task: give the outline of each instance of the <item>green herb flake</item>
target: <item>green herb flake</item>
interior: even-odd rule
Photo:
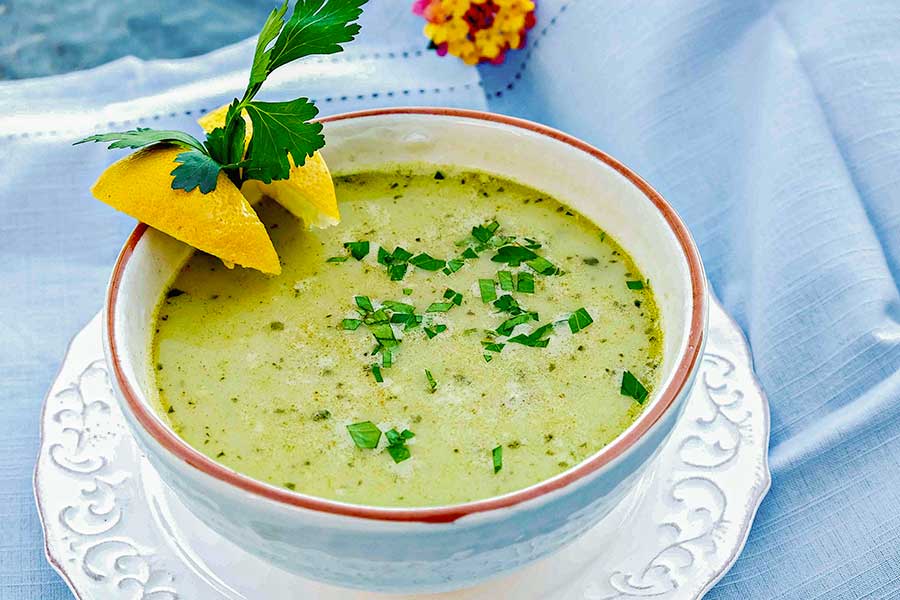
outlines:
[[[406,296],[412,295],[413,291],[411,288],[403,288],[402,290],[402,294]]]
[[[527,312],[529,313],[523,313],[508,319],[501,323],[496,329],[497,334],[504,336],[508,336],[516,326],[529,322],[536,319],[534,313]],[[508,340],[513,342],[513,339]]]
[[[485,303],[493,302],[497,297],[495,287],[495,283],[493,279],[479,279],[479,288],[482,301]]]
[[[408,264],[406,262],[388,265],[388,271],[389,277],[391,281],[399,281],[403,279],[408,269]]]
[[[478,242],[487,243],[491,238],[499,227],[499,223],[497,221],[493,221],[484,226],[476,226],[472,228],[472,235]]]
[[[396,263],[399,262],[405,262],[412,258],[413,254],[404,248],[397,246],[394,250],[391,255],[391,260]]]
[[[357,306],[365,313],[373,312],[374,308],[371,301],[369,297],[365,296],[355,296],[354,300]]]
[[[473,248],[469,247],[459,256],[465,259],[477,259],[478,255]]]
[[[394,312],[405,313],[414,313],[414,306],[410,304],[400,302],[396,301],[388,300],[382,303],[383,307],[388,309]]]
[[[349,257],[343,256],[334,256],[329,258],[325,261],[328,263],[342,263],[347,261]]]
[[[488,341],[482,341],[482,345],[486,351],[496,352],[500,353],[506,344]]]
[[[501,290],[506,291],[514,291],[513,277],[511,272],[507,271],[499,271],[497,274],[499,283]]]
[[[443,296],[445,299],[449,299],[454,305],[460,306],[462,302],[463,298],[462,294],[452,289],[448,288],[445,292]]]
[[[382,374],[381,369],[376,363],[371,366],[371,370],[374,378],[377,383],[383,383],[383,378]]]
[[[424,270],[431,271],[437,271],[444,268],[446,264],[444,260],[437,259],[425,253],[421,253],[409,259],[409,263]]]
[[[627,287],[632,290],[640,290],[644,289],[644,282],[641,280],[630,280],[626,282]]]
[[[284,330],[285,326],[283,322],[277,321],[273,321],[269,323],[269,329],[275,331],[279,331]]]
[[[347,429],[356,446],[363,449],[372,449],[376,448],[380,439],[382,433],[375,424],[370,421],[365,421],[348,425]]]
[[[379,246],[377,253],[377,262],[383,265],[387,266],[391,264],[392,260],[392,255],[383,247]]]
[[[367,256],[370,250],[370,241],[365,241],[347,242],[343,244],[344,248],[348,249],[352,257],[358,261],[362,260],[366,256]]]
[[[560,269],[548,260],[540,256],[536,256],[536,257],[526,262],[527,265],[538,273],[546,276],[560,274]]]
[[[429,339],[433,338],[442,332],[447,330],[447,326],[443,324],[437,324],[433,327],[424,327],[424,331]]]
[[[524,247],[515,245],[507,245],[499,248],[497,252],[491,259],[492,262],[505,263],[512,267],[517,267],[523,262],[532,260],[538,258],[537,254],[530,250]]]
[[[492,449],[492,456],[493,470],[495,474],[499,472],[502,468],[503,456],[502,446],[499,445]]]
[[[569,317],[568,322],[570,329],[573,334],[585,328],[591,324],[593,320],[589,313],[583,307],[578,309]]]
[[[537,328],[529,334],[519,334],[513,337],[507,339],[507,342],[520,344],[525,346],[543,348],[549,344],[549,340],[544,337],[551,332],[553,328],[553,324],[549,323]]]
[[[428,313],[434,313],[447,312],[453,308],[454,304],[449,302],[435,302],[428,306],[425,312]]]
[[[390,368],[392,365],[392,351],[388,349],[384,349],[382,352],[382,368]]]
[[[648,391],[641,383],[631,372],[626,370],[623,374],[620,391],[622,395],[634,398],[639,404],[643,404],[648,396]]]
[[[518,292],[525,293],[534,293],[535,289],[535,284],[533,274],[524,271],[517,274],[516,289]]]
[[[410,452],[406,444],[406,440],[416,437],[414,433],[405,428],[400,434],[394,428],[384,433],[388,441],[387,451],[395,463],[399,463],[410,458]]]
[[[429,391],[433,393],[437,390],[437,383],[429,369],[425,369],[425,373],[426,377],[429,387]]]
[[[517,315],[524,312],[515,299],[510,294],[504,294],[493,303],[493,306],[498,310],[502,312],[506,312],[512,315]]]
[[[493,355],[491,354],[485,353],[484,352],[483,357],[486,363],[488,363],[492,361],[493,359]]]
[[[359,328],[362,323],[362,321],[358,319],[352,319],[348,318],[341,321],[341,326],[343,330],[353,331]]]
[[[326,409],[323,409],[318,411],[313,414],[313,421],[320,421],[329,419],[332,416],[330,411]]]

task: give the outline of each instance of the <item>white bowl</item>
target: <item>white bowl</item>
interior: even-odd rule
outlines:
[[[625,247],[652,285],[660,310],[664,340],[662,382],[637,420],[611,443],[577,465],[552,478],[504,495],[458,505],[422,508],[383,508],[348,504],[290,491],[250,478],[213,461],[183,441],[155,411],[144,390],[152,388],[151,349],[153,312],[167,286],[193,249],[141,224],[125,244],[114,269],[107,295],[104,343],[115,389],[128,423],[151,463],[184,504],[206,524],[241,547],[289,571],[340,585],[385,591],[435,591],[463,587],[532,561],[566,544],[608,514],[647,467],[679,417],[693,381],[706,337],[707,289],[700,256],[686,228],[670,206],[649,185],[615,159],[566,134],[526,121],[475,111],[412,108],[365,111],[323,119],[328,146],[322,152],[334,172],[346,172],[422,162],[485,171],[526,184],[559,199],[599,225]]]

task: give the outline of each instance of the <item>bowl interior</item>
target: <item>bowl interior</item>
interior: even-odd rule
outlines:
[[[660,311],[664,341],[662,379],[642,415],[628,430],[637,427],[673,381],[689,349],[692,318],[702,297],[698,294],[697,273],[699,263],[695,262],[693,286],[689,260],[683,244],[694,247],[683,230],[680,241],[670,223],[675,214],[641,182],[633,182],[613,161],[605,162],[568,139],[549,130],[539,131],[521,126],[458,114],[389,113],[341,118],[325,123],[325,134],[329,144],[322,152],[333,172],[340,173],[383,168],[406,163],[430,163],[483,171],[515,180],[551,195],[586,216],[612,236],[629,252],[645,277],[650,280]],[[153,412],[153,406],[143,390],[153,389],[150,351],[153,332],[151,318],[164,289],[193,250],[188,246],[152,229],[139,237],[121,273],[111,321],[122,375],[130,381],[138,400]],[[153,414],[163,427],[169,427]]]

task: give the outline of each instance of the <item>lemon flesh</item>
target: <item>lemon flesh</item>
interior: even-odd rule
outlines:
[[[276,180],[267,184],[260,181],[248,180],[243,184],[241,191],[250,203],[254,204],[264,197],[271,197],[295,216],[302,220],[307,227],[323,228],[338,224],[340,220],[333,181],[327,165],[318,151],[308,157],[302,166],[296,166],[291,156],[288,157],[291,167],[289,178],[284,180]],[[201,117],[197,122],[208,133],[218,127],[224,127],[229,105],[225,105]],[[253,130],[251,121],[244,111],[242,115],[246,124],[245,149],[251,137]]]
[[[158,145],[140,150],[116,162],[102,173],[90,190],[97,199],[189,245],[222,259],[226,264],[233,263],[271,274],[279,274],[281,270],[279,259],[265,228],[248,201],[224,173],[219,172],[216,188],[205,195],[197,188],[189,192],[171,187],[173,178],[171,173],[178,165],[173,159],[185,149],[180,147]]]

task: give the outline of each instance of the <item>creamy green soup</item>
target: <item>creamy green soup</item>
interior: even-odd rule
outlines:
[[[264,201],[257,209],[283,262],[283,274],[271,278],[250,270],[224,268],[219,260],[197,251],[181,270],[159,306],[153,350],[160,411],[184,440],[210,457],[244,474],[300,492],[352,503],[388,506],[431,506],[471,501],[520,489],[567,470],[607,444],[635,421],[659,380],[662,339],[652,288],[623,249],[593,223],[539,191],[481,173],[436,171],[364,172],[335,178],[342,221],[336,228],[308,231],[274,202]]]

